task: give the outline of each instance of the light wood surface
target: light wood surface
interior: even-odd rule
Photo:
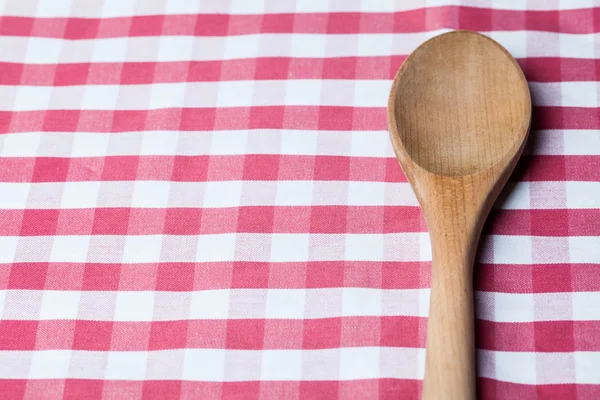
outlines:
[[[475,399],[475,366],[473,296],[473,264],[482,227],[493,204],[513,169],[527,139],[531,118],[531,102],[527,83],[519,66],[506,50],[494,41],[482,35],[467,31],[456,31],[435,37],[425,42],[408,57],[396,75],[389,97],[388,114],[390,136],[397,158],[419,201],[429,230],[433,257],[430,309],[427,330],[426,358],[423,398],[429,400]]]

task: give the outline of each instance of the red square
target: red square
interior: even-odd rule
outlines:
[[[201,268],[197,268],[194,280],[194,290],[213,289],[230,289],[233,272],[233,262],[208,262],[201,264]]]
[[[138,264],[123,263],[121,266],[121,272],[119,284],[119,290],[150,290],[154,291],[156,288],[156,280],[158,267],[157,264],[148,263]]]
[[[5,132],[13,132],[10,128],[13,116],[18,116],[23,114],[21,113],[16,113],[16,114],[10,111],[0,111],[0,131]]]
[[[181,348],[185,348],[187,339],[188,325],[188,321],[152,321],[150,336],[149,350],[176,349]]]
[[[328,17],[327,28],[326,33],[331,34],[356,34],[360,32],[360,13],[332,12],[334,13],[329,13]]]
[[[86,110],[82,110],[80,114],[80,119],[78,127],[79,131],[88,132],[112,132],[112,127],[113,111]],[[91,71],[90,74],[91,77]]]
[[[319,106],[318,125],[318,130],[351,130],[353,126],[353,107],[331,106]]]
[[[244,172],[244,156],[233,155],[235,156],[210,156],[208,167],[208,172],[206,178],[207,181],[219,181],[242,180]]]
[[[24,68],[23,64],[19,63],[3,63],[2,68],[2,74],[0,74],[0,84],[5,85],[19,85],[21,81],[21,77]]]
[[[283,128],[284,114],[286,107],[282,106],[254,106],[250,108],[248,128],[279,129]]]
[[[588,399],[597,398],[600,394],[600,390],[597,391],[595,396],[586,396],[578,389],[581,387],[593,387],[592,385],[570,384],[547,384],[545,385],[536,385],[537,399]]]
[[[322,400],[329,399],[339,399],[339,385],[338,381],[300,381],[299,399],[309,399]],[[348,397],[352,399],[352,396]]]
[[[565,171],[567,180],[584,181],[600,181],[600,158],[596,155],[589,155],[587,156],[571,156],[565,157]]]
[[[7,289],[17,289],[40,290],[44,289],[45,285],[48,268],[47,267],[48,263],[13,263],[8,269],[10,273]]]
[[[145,131],[146,119],[148,111],[142,110],[115,110],[113,115],[112,126],[112,132]]]
[[[508,210],[492,209],[485,224],[483,232],[486,234],[523,235],[531,235],[532,229],[531,210]]]
[[[314,180],[335,181],[345,181],[349,180],[350,174],[350,157],[342,156],[316,156],[314,163]]]
[[[54,86],[83,85],[87,83],[90,63],[72,63],[70,64],[57,64],[54,77]]]
[[[208,156],[186,156],[180,155],[175,157],[172,172],[172,180],[176,181],[197,182],[202,182],[207,180],[209,161],[210,160]]]
[[[357,79],[373,79],[384,80],[393,79],[395,75],[395,70],[391,74],[390,57],[361,57],[356,59],[356,73],[355,75]]]
[[[65,182],[66,180],[69,169],[69,158],[47,157],[37,157],[35,163],[32,178],[32,182]]]
[[[255,75],[256,59],[247,59],[229,60],[223,60],[221,64],[220,75],[218,81],[226,81],[251,80]],[[233,112],[236,108],[230,108],[227,112]]]
[[[73,40],[76,39],[92,39],[96,37],[98,33],[98,29],[100,21],[99,19],[87,18],[67,18],[65,27],[64,38]]]
[[[572,292],[572,283],[573,273],[571,265],[567,264],[534,264],[532,267],[532,278],[533,292],[536,293],[561,292]]]
[[[353,79],[357,78],[356,74],[357,58],[355,57],[340,57],[338,58],[327,58],[323,60],[323,72],[322,79]]]
[[[270,233],[274,231],[274,207],[270,206],[247,206],[245,207],[240,207],[238,211],[238,221],[237,232],[247,232],[266,233]]]
[[[156,63],[150,62],[127,62],[122,64],[120,83],[123,84],[147,84],[153,82],[154,74]]]
[[[222,64],[229,62],[227,61],[217,61],[190,61],[187,71],[187,82],[210,82],[219,81],[220,77]]]
[[[314,176],[315,162],[315,156],[291,155],[279,155],[279,167],[278,180],[313,180]]]
[[[183,108],[181,111],[180,128],[181,130],[190,131],[210,131],[214,129],[216,117],[216,108]]]
[[[309,262],[306,267],[306,288],[313,288],[338,287],[343,287],[344,279],[344,272],[345,266],[343,262],[327,261],[321,262]]]
[[[237,399],[252,400],[259,399],[260,389],[260,381],[248,381],[244,382],[222,382],[222,393],[220,399]]]
[[[150,338],[151,322],[119,322],[113,324],[113,331],[110,351],[138,351],[147,350]]]
[[[574,321],[538,321],[534,323],[535,345],[535,351],[540,352],[574,352],[575,350],[573,329]]]
[[[231,319],[227,321],[226,348],[229,349],[239,349],[256,350],[263,349],[264,337],[264,329],[265,321],[262,319],[241,319],[237,320]]]
[[[320,319],[304,319],[303,342],[302,349],[316,349],[339,348],[341,344],[342,328],[342,323],[341,318],[324,318]]]
[[[158,273],[156,286],[156,290],[165,291],[189,291],[193,290],[195,270],[195,264],[184,262],[178,263],[174,262],[172,263],[161,263],[158,267]]]
[[[273,232],[282,233],[287,233],[310,232],[310,220],[312,207],[308,206],[287,206],[285,207],[274,207],[273,226]]]
[[[39,19],[35,18],[27,17],[7,16],[2,16],[0,19],[0,35],[5,36],[31,36],[31,32],[35,21]]]
[[[265,322],[264,347],[266,349],[298,349],[302,348],[303,338],[303,331],[304,321],[300,319],[267,319]]]
[[[154,77],[150,80],[145,83],[164,82],[166,83],[171,82],[178,83],[182,81],[182,79],[189,82],[190,80],[188,76],[189,65],[190,63],[186,61],[182,61],[178,62],[163,62],[156,64],[152,63],[154,66]],[[172,132],[175,134],[177,132]]]
[[[233,207],[228,208],[202,208],[202,218],[200,228],[200,234],[225,233],[235,232],[237,228],[238,210],[240,209]]]
[[[194,36],[194,31],[196,23],[197,16],[192,14],[186,15],[178,14],[180,15],[166,15],[164,19],[163,23],[162,36],[173,35]]]
[[[379,399],[417,399],[421,398],[421,391],[422,381],[415,379],[388,379],[379,379]],[[484,398],[482,395],[477,398]]]
[[[72,132],[77,130],[80,112],[77,110],[44,110],[43,130],[51,132],[53,131],[58,132]]]
[[[461,7],[459,8],[459,29],[467,29],[475,31],[488,31],[492,30],[492,8]]]
[[[196,18],[195,27],[195,36],[223,36],[227,35],[229,26],[230,15],[224,13],[222,14],[197,14]]]
[[[272,288],[299,288],[304,289],[306,280],[306,270],[305,263],[301,262],[287,262],[283,263],[271,263],[270,268],[269,283],[267,287]]]
[[[219,349],[225,347],[226,341],[227,320],[190,320],[188,330],[186,348],[214,348]]]
[[[313,206],[309,209],[311,210],[310,221],[310,233],[342,233],[346,232],[347,216],[347,206]]]
[[[53,84],[55,76],[56,64],[51,65],[35,64],[23,64],[23,69],[21,77],[21,84],[33,85],[37,85],[44,86]],[[46,111],[39,111],[39,113],[43,115]]]
[[[171,180],[172,175],[173,161],[175,157],[160,155],[145,155],[138,158],[137,180],[162,181],[167,181]]]
[[[565,156],[553,156],[537,155],[535,156],[524,156],[523,160],[529,160],[528,167],[528,179],[532,181],[562,181],[566,180]]]
[[[442,28],[436,26],[434,27],[430,26],[432,22],[441,22],[439,18],[436,18],[439,12],[439,8],[435,8],[420,8],[392,14],[394,18],[393,23],[393,28],[392,32],[397,33],[407,33],[420,32]],[[445,18],[443,21],[449,24],[455,21],[454,20]],[[428,20],[427,18],[427,13],[430,13]],[[430,25],[425,25],[428,21]],[[449,28],[451,26],[444,26]]]
[[[353,181],[358,181],[381,182],[385,181],[387,164],[386,160],[378,157],[350,157],[350,164],[349,179]]]
[[[128,230],[129,219],[131,208],[96,208],[95,210],[92,230],[92,234],[119,235],[127,234]]]
[[[315,130],[318,128],[319,114],[319,106],[288,106],[285,107],[283,127],[287,129],[296,129]],[[293,74],[291,67],[290,68],[290,74]]]
[[[28,380],[24,379],[2,379],[2,394],[5,399],[24,399],[26,387]]]
[[[381,266],[382,284],[382,288],[389,289],[416,289],[424,287],[427,287],[428,281],[424,281],[422,274],[422,270],[426,270],[425,266],[426,262],[383,262]]]
[[[111,350],[111,342],[113,327],[113,321],[97,321],[77,320],[75,324],[75,329],[73,343],[73,350],[80,350],[108,351]]]
[[[353,117],[351,129],[358,130],[387,130],[387,116],[385,107],[358,107],[349,109],[353,112]]]
[[[382,262],[374,261],[347,261],[346,264],[344,274],[344,287],[357,287],[376,288],[380,288],[382,284],[382,277],[381,266]]]
[[[103,380],[103,388],[102,399],[112,400],[133,399],[142,399],[142,390],[144,381],[131,381],[109,380]]]
[[[395,27],[395,16],[398,14],[405,14],[410,13],[404,20],[417,20],[418,16],[412,16],[415,11],[406,11],[398,13],[374,13],[368,12],[359,14],[360,18],[360,29],[358,33],[400,33]],[[421,31],[425,31],[426,29],[423,25],[421,28],[410,32]]]
[[[64,386],[64,394],[63,400],[77,400],[85,398],[88,399],[99,399],[103,398],[103,392],[104,382],[103,380],[81,379],[66,379]]]
[[[380,345],[386,347],[401,347],[416,348],[425,345],[425,330],[420,328],[425,328],[426,324],[426,318],[403,316],[385,316],[380,318]]]
[[[20,235],[23,236],[52,236],[56,234],[59,215],[60,210],[44,209],[24,209]]]
[[[131,20],[129,32],[129,36],[161,36],[163,24],[165,16],[161,15],[144,15],[142,16],[133,16]]]
[[[3,350],[32,350],[36,349],[36,338],[38,327],[38,321],[5,320],[0,320],[0,348]]]
[[[80,290],[83,284],[84,268],[85,264],[81,263],[57,262],[47,263],[47,274],[45,286],[45,290]]]
[[[105,63],[95,62],[88,64],[88,84],[118,84],[122,68],[126,64],[120,63]],[[112,122],[112,111],[111,116],[107,121],[103,123],[110,125]],[[82,116],[85,115],[85,111]],[[94,111],[95,113],[99,111]]]
[[[164,234],[181,235],[192,235],[200,233],[202,210],[201,208],[168,208],[166,212]]]
[[[120,274],[121,268],[120,264],[98,263],[89,263],[85,265],[83,280],[82,290],[91,290],[95,291],[102,290],[113,291],[118,290],[119,286]]]
[[[383,209],[383,225],[384,233],[409,232],[422,232],[426,226],[421,209],[417,206],[385,206]]]
[[[569,210],[563,209],[534,209],[527,211],[530,213],[531,223],[531,234],[535,236],[553,236],[564,237],[569,236]]]
[[[256,58],[254,79],[259,80],[274,79],[283,80],[288,79],[289,68],[290,62],[290,58],[286,57],[271,57],[267,58]]]
[[[394,183],[403,182],[408,182],[396,158],[386,158],[386,173],[385,182],[396,182]]]
[[[158,380],[154,381],[150,380],[147,380],[143,382],[142,397],[145,400],[159,400],[180,398],[181,387],[182,385],[182,381],[174,380]]]
[[[139,157],[135,156],[107,156],[104,160],[104,165],[101,179],[107,181],[130,181],[136,179],[139,161]]]
[[[533,10],[529,10],[525,12],[525,30],[542,31],[556,32],[560,32],[559,18],[560,12],[557,10],[547,10],[543,11],[543,14],[538,11]]]
[[[244,169],[243,180],[277,180],[279,165],[279,155],[259,155],[249,154],[245,156],[244,163]]]
[[[34,171],[36,157],[0,157],[0,170],[3,174],[3,182],[30,182]]]
[[[262,262],[236,262],[234,265],[231,287],[234,288],[267,288],[268,286],[270,269],[270,264]]]
[[[128,234],[135,235],[141,235],[162,233],[164,230],[165,218],[167,209],[163,208],[131,208],[130,219],[128,230]]]
[[[262,22],[261,33],[290,33],[294,32],[294,20],[295,14],[264,14],[262,17]]]
[[[37,328],[37,336],[35,337],[36,345],[36,349],[72,349],[73,343],[73,338],[75,331],[75,320],[39,320]],[[29,334],[29,332],[21,332],[24,334]]]

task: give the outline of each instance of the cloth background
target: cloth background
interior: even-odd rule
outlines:
[[[481,399],[600,399],[600,163],[599,60],[600,7],[593,1],[494,0],[360,1],[256,1],[114,0],[99,2],[60,0],[0,1],[0,397],[7,399],[171,399],[418,399],[423,375],[431,255],[426,226],[414,196],[393,155],[386,127],[386,102],[391,80],[407,54],[428,38],[451,29],[473,29],[495,38],[517,58],[529,80],[534,104],[533,128],[527,149],[487,222],[475,267],[478,391]]]

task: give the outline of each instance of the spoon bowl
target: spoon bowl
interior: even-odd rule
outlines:
[[[473,310],[473,265],[483,224],[493,204],[517,162],[527,138],[531,121],[531,101],[527,82],[518,64],[502,46],[486,36],[468,31],[455,31],[434,37],[421,45],[405,60],[394,80],[388,101],[388,118],[390,137],[398,160],[420,203],[429,231],[432,249],[432,280],[427,335],[425,376],[423,386],[423,399],[475,399],[475,364]]]

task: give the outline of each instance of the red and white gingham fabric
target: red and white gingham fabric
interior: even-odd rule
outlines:
[[[593,0],[540,0],[298,1],[76,0],[0,0],[0,384],[1,399],[397,399],[418,399],[421,388],[430,278],[430,244],[419,206],[393,155],[386,130],[386,100],[392,78],[408,53],[429,37],[451,29],[472,29],[494,37],[518,59],[530,82],[534,105],[534,127],[528,149],[487,223],[476,268],[477,309],[478,391],[481,399],[600,399],[600,88],[600,11]]]

